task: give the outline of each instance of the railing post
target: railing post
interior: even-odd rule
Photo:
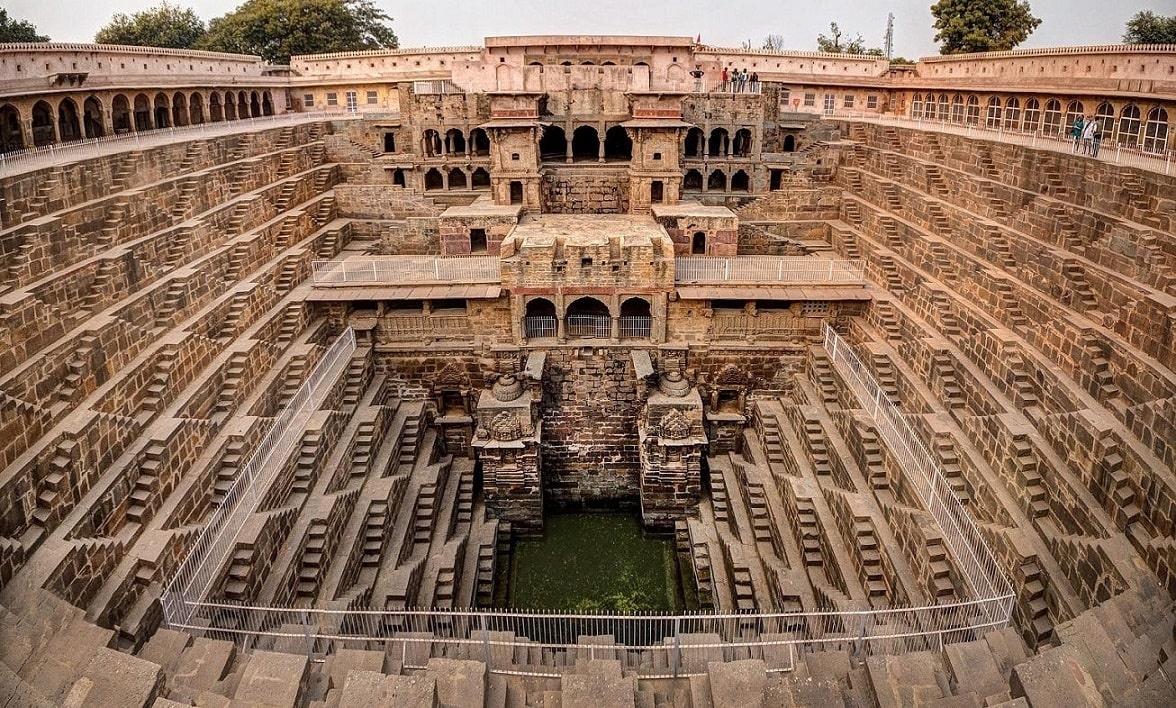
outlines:
[[[488,673],[492,673],[492,667],[489,640],[488,639],[488,630],[486,624],[485,612],[479,615],[480,626],[482,634],[484,655],[484,661]]]
[[[307,614],[306,610],[301,610],[301,621],[304,637],[306,644],[307,657],[309,661],[313,654],[313,646],[311,641]]]
[[[672,672],[674,680],[678,678],[680,667],[680,627],[681,617],[675,617],[674,622],[674,641],[672,665]]]

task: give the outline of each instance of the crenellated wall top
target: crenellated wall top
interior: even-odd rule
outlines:
[[[15,54],[39,54],[46,55],[72,53],[97,54],[114,54],[160,56],[212,60],[228,62],[242,62],[269,66],[259,56],[251,55],[205,51],[125,45],[45,42],[47,43],[0,43],[0,55]]]

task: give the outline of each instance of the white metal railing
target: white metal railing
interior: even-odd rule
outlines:
[[[500,283],[499,257],[495,256],[468,256],[446,257],[422,256],[369,256],[327,261],[316,260],[312,263],[314,283],[318,285],[336,285],[374,283],[391,284],[435,283]]]
[[[221,504],[209,517],[192,547],[167,584],[160,599],[165,618],[169,624],[177,626],[187,624],[196,610],[196,604],[203,600],[232,550],[239,533],[270,486],[277,472],[301,436],[305,423],[320,402],[323,392],[332,386],[344,370],[356,347],[355,330],[348,328],[331,346],[305,382],[275,418],[251,457],[234,479]]]
[[[972,124],[942,119],[838,110],[828,114],[832,117],[934,131],[972,137],[1056,152],[1074,153],[1074,139],[1068,134],[1069,126],[1064,124],[1060,133],[1043,129],[1024,131],[1006,129],[1003,125],[990,128],[980,123]],[[1167,175],[1176,172],[1176,151],[1166,146],[1171,143],[1170,134],[1176,126],[1169,126],[1169,139],[1162,150],[1148,152],[1140,148],[1109,144],[1110,140],[1104,141],[1097,158],[1091,158],[1120,165],[1142,169]]]
[[[940,528],[945,544],[952,554],[958,571],[968,584],[972,598],[979,600],[1007,598],[1009,612],[1014,595],[1011,583],[966,510],[956,497],[934,458],[904,418],[900,410],[890,402],[867,368],[847,344],[826,322],[822,327],[824,346],[833,364],[875,422],[879,435],[886,443],[901,469]],[[991,620],[995,622],[1000,618],[994,615]]]
[[[675,283],[745,282],[750,283],[808,283],[829,282],[864,283],[863,266],[860,261],[807,257],[738,256],[732,257],[682,256],[675,259]]]
[[[713,93],[746,94],[758,95],[762,92],[763,82],[759,81],[753,82],[749,80],[742,82],[729,80],[725,82],[718,78],[705,78],[699,79],[688,79],[688,85],[692,93]]]
[[[557,336],[557,318],[553,316],[526,316],[523,321],[524,327],[524,333],[527,338],[538,338],[553,337]]]
[[[228,135],[254,129],[313,122],[328,119],[342,119],[356,117],[351,113],[316,111],[296,113],[289,112],[271,116],[203,123],[192,125],[133,132],[34,147],[0,154],[0,178],[121,151],[153,147],[200,138]]]
[[[565,317],[566,335],[571,338],[612,338],[612,318],[608,315],[580,314],[570,314]]]
[[[448,80],[421,80],[413,82],[413,91],[414,95],[429,95],[460,94],[465,92],[462,88]]]
[[[652,316],[629,315],[619,317],[619,333],[621,338],[648,338],[651,336],[652,324]]]
[[[740,657],[764,659],[770,671],[791,671],[797,653],[826,650],[846,650],[858,656],[941,649],[947,643],[972,640],[1007,624],[1008,602],[1003,598],[931,606],[871,610],[762,613],[698,613],[671,615],[572,614],[474,610],[338,610],[252,607],[227,603],[199,602],[188,622],[170,624],[174,628],[232,641],[248,650],[260,640],[282,638],[304,646],[308,656],[320,656],[354,642],[370,642],[389,654],[399,654],[405,668],[423,668],[431,656],[450,656],[465,647],[461,654],[483,660],[491,673],[556,676],[577,657],[591,658],[596,651],[645,678],[668,678],[706,673],[708,662]],[[526,663],[515,664],[516,649],[525,649]],[[581,637],[593,637],[593,643],[581,643]]]

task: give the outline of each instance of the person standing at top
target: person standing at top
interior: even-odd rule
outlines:
[[[724,67],[721,74],[721,91],[727,91],[729,75],[728,72],[728,68]]]
[[[751,90],[753,93],[758,91],[759,87],[759,78],[757,72],[752,72],[750,80],[751,86]]]
[[[745,68],[741,70],[740,79],[740,91],[742,92],[746,91],[748,78],[748,73]]]
[[[1091,150],[1091,156],[1096,158],[1098,155],[1102,139],[1101,122],[1096,118],[1090,123],[1093,127],[1091,131],[1092,135]]]
[[[1084,120],[1083,116],[1079,115],[1075,119],[1070,131],[1073,138],[1073,152],[1078,152],[1081,143],[1084,127]]]
[[[704,89],[704,85],[703,81],[704,73],[700,65],[696,65],[696,68],[689,73],[695,81],[695,93],[701,93]]]
[[[1098,120],[1092,118],[1086,122],[1082,132],[1082,154],[1089,154],[1093,148],[1093,137]]]

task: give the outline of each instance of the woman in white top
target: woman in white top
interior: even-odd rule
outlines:
[[[1098,123],[1098,119],[1092,119],[1085,124],[1082,135],[1083,145],[1082,150],[1083,154],[1088,154],[1092,153],[1093,147],[1093,134],[1097,131]]]

